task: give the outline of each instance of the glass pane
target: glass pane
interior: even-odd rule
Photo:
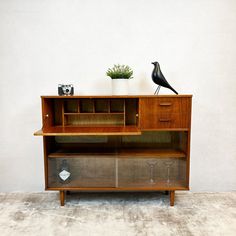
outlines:
[[[48,187],[115,187],[115,158],[83,156],[85,157],[81,157],[77,158],[73,157],[65,158],[48,158]]]
[[[118,162],[118,186],[121,187],[164,187],[168,189],[168,187],[187,187],[186,178],[186,163],[185,159],[161,158],[160,159],[156,158],[120,158]]]

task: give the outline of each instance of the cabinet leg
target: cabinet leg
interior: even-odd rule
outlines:
[[[175,191],[170,191],[170,206],[174,206],[175,195]]]
[[[60,202],[61,206],[64,206],[65,198],[65,191],[60,191]]]

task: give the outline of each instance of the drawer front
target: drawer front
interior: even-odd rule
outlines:
[[[53,158],[48,158],[48,188],[67,187],[115,187],[115,158],[99,156],[100,157],[90,156],[79,156],[81,157]]]
[[[149,128],[153,128],[153,129],[157,128],[161,129],[176,128],[188,128],[189,126],[189,117],[187,113],[173,113],[161,112],[154,116],[152,120],[148,125]]]
[[[165,97],[167,98],[144,98],[140,99],[140,125],[141,129],[152,129],[185,128],[190,128],[191,104],[191,98],[171,98]]]

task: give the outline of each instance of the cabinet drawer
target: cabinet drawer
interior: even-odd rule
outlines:
[[[93,155],[91,156],[85,156],[62,158],[48,158],[48,187],[56,188],[57,187],[115,187],[115,158],[103,156],[96,157]]]
[[[153,117],[153,122],[150,124],[153,125],[153,128],[188,128],[189,124],[189,118],[188,113],[181,113],[183,114],[178,113],[174,113],[160,112],[162,113],[158,113],[158,114],[154,119]]]
[[[188,110],[189,103],[189,99],[187,98],[157,98],[156,100],[157,110],[159,110],[161,112],[167,112],[182,113],[186,113]]]
[[[190,128],[191,104],[191,98],[170,98],[166,97],[164,98],[144,98],[140,99],[140,125],[141,129],[155,129],[176,128]]]

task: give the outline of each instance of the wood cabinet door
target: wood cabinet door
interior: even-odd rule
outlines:
[[[159,98],[140,98],[140,128],[148,130],[157,129],[172,129],[188,128],[190,127],[191,105],[191,98],[184,98],[163,97]]]

